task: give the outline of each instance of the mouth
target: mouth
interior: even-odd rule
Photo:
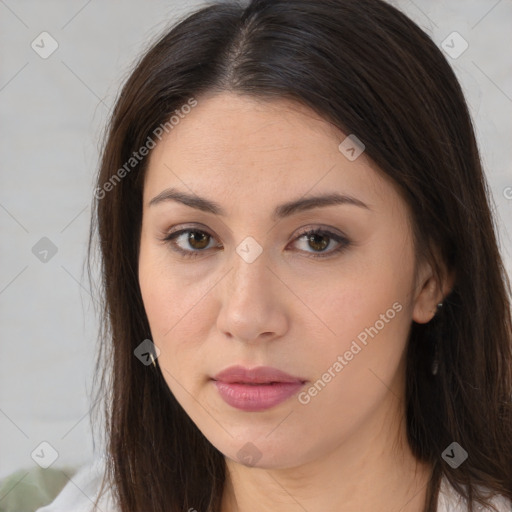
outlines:
[[[212,380],[223,400],[229,405],[237,409],[250,412],[262,411],[276,406],[293,396],[307,381],[302,378],[293,376],[275,368],[269,367],[259,367],[251,370],[240,366],[230,367],[216,375]]]

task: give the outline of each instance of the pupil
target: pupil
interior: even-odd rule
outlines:
[[[209,236],[204,233],[194,232],[190,232],[189,235],[189,243],[191,243],[191,246],[195,248],[196,249],[202,249],[206,247],[207,247],[208,243],[207,237]],[[198,241],[199,237],[200,238],[204,239],[202,241]],[[194,244],[199,243],[199,246],[198,246]]]
[[[317,247],[311,246],[316,250],[321,250],[326,249],[324,248],[328,246],[327,236],[318,234],[314,234],[309,237],[309,240],[310,244],[317,245]],[[321,243],[318,243],[315,239],[320,238],[325,242]]]

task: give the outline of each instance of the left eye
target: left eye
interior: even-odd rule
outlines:
[[[188,228],[171,233],[161,240],[168,243],[172,250],[181,254],[185,257],[198,257],[199,253],[215,247],[221,248],[221,245],[209,244],[215,238],[206,231]],[[350,245],[349,240],[342,236],[336,233],[322,229],[315,229],[304,232],[297,237],[294,241],[303,240],[314,250],[311,254],[312,257],[317,258],[327,257],[332,255],[341,251]],[[327,251],[325,249],[330,246],[332,241],[338,244],[333,250]],[[189,245],[193,250],[186,249],[180,243]],[[303,251],[307,253],[310,251]]]
[[[316,229],[305,232],[295,240],[305,239],[308,246],[320,252],[314,253],[311,255],[314,257],[326,257],[339,252],[348,247],[350,243],[348,239],[333,232],[321,229]],[[330,246],[333,240],[337,245],[333,250],[325,251],[326,247]]]

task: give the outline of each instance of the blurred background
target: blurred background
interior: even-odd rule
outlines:
[[[91,390],[97,343],[98,320],[93,305],[96,297],[89,284],[85,264],[94,183],[104,126],[116,96],[136,59],[165,28],[205,2],[194,1],[90,0],[0,0],[0,222],[1,238],[0,261],[0,479],[16,471],[49,465],[77,467],[89,461],[101,448],[94,442],[90,426]],[[444,52],[459,78],[470,107],[497,216],[500,245],[508,273],[512,276],[512,241],[507,230],[512,224],[512,68],[510,50],[512,7],[511,0],[474,0],[454,1],[426,0],[398,0],[391,2],[420,25]]]

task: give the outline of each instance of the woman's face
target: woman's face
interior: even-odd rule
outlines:
[[[412,319],[424,323],[432,317],[436,301],[431,286],[424,286],[430,275],[430,267],[420,268],[418,284],[413,281],[415,265],[408,210],[392,184],[381,176],[364,152],[354,159],[361,147],[344,140],[346,136],[308,109],[284,100],[265,102],[227,93],[198,99],[198,104],[152,149],[144,185],[143,221],[140,243],[139,276],[142,295],[162,374],[175,397],[210,442],[230,459],[258,467],[291,467],[318,459],[361,432],[376,436],[388,421],[398,426],[404,418],[396,415],[404,391],[404,352]],[[265,365],[288,373],[292,380],[265,374],[258,385],[242,374],[214,381],[219,372],[236,365],[251,369]],[[354,201],[315,203],[312,198],[331,195],[350,196]],[[171,190],[188,201],[169,198]]]

